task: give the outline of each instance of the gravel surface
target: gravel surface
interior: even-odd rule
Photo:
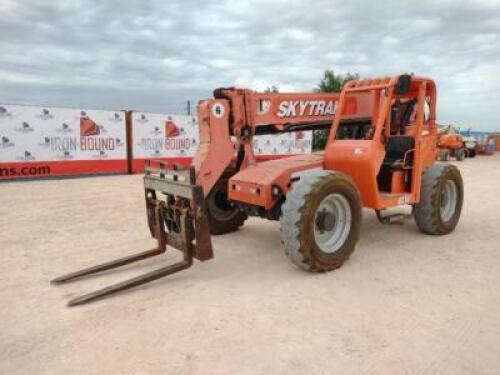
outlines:
[[[48,284],[51,278],[76,269],[153,247],[146,224],[141,175],[6,183],[0,184],[0,245],[2,256],[0,273],[0,374],[381,374],[500,374],[500,156],[478,158],[457,163],[464,177],[465,201],[461,219],[456,231],[447,236],[430,236],[419,233],[412,219],[401,225],[380,225],[372,211],[364,210],[361,239],[354,254],[341,269],[325,274],[310,274],[297,268],[283,254],[277,222],[251,218],[240,231],[213,238],[216,259],[202,263],[197,262],[187,271],[85,306],[68,308],[64,305],[69,298],[178,260],[180,253],[172,251],[163,256],[56,288]]]

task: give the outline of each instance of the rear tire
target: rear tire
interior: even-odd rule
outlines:
[[[454,165],[448,164],[435,164],[425,171],[422,178],[420,201],[415,207],[415,220],[418,227],[424,233],[435,235],[442,235],[447,234],[454,230],[459,220],[463,203],[463,181],[459,170]]]
[[[455,151],[455,156],[457,161],[463,161],[465,158],[466,154],[465,149],[461,148],[456,150]]]
[[[285,253],[294,264],[308,271],[328,271],[340,267],[349,257],[354,250],[359,237],[362,214],[362,206],[358,190],[349,177],[341,173],[322,170],[313,170],[301,174],[300,180],[294,183],[282,207],[282,215],[280,219],[281,237],[285,247]]]
[[[224,173],[214,186],[206,199],[208,219],[211,235],[220,235],[235,231],[242,226],[247,218],[247,215],[241,211],[228,200],[228,194],[227,190],[229,178],[234,174],[234,168],[230,166]]]
[[[439,152],[439,160],[442,161],[449,161],[450,159],[450,150],[446,149],[440,149]]]

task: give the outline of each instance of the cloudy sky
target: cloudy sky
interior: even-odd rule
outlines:
[[[442,123],[455,123],[464,129],[472,126],[479,130],[500,130],[500,1],[346,1],[294,0],[280,1],[227,1],[161,0],[157,1],[71,0],[0,0],[0,102],[116,109],[132,109],[184,113],[186,100],[196,101],[209,96],[214,88],[222,86],[241,86],[259,90],[275,84],[283,91],[309,91],[318,84],[324,70],[328,67],[340,73],[359,72],[363,78],[409,71],[434,78],[438,85],[438,120]]]

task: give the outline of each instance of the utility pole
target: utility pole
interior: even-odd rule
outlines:
[[[191,114],[191,103],[189,99],[187,102],[187,115],[190,116]]]

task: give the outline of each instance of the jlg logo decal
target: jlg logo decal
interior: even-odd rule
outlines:
[[[335,101],[332,100],[328,101],[319,100],[317,101],[282,101],[279,105],[279,111],[277,116],[281,118],[287,117],[306,116],[324,116],[333,115],[335,112]]]

